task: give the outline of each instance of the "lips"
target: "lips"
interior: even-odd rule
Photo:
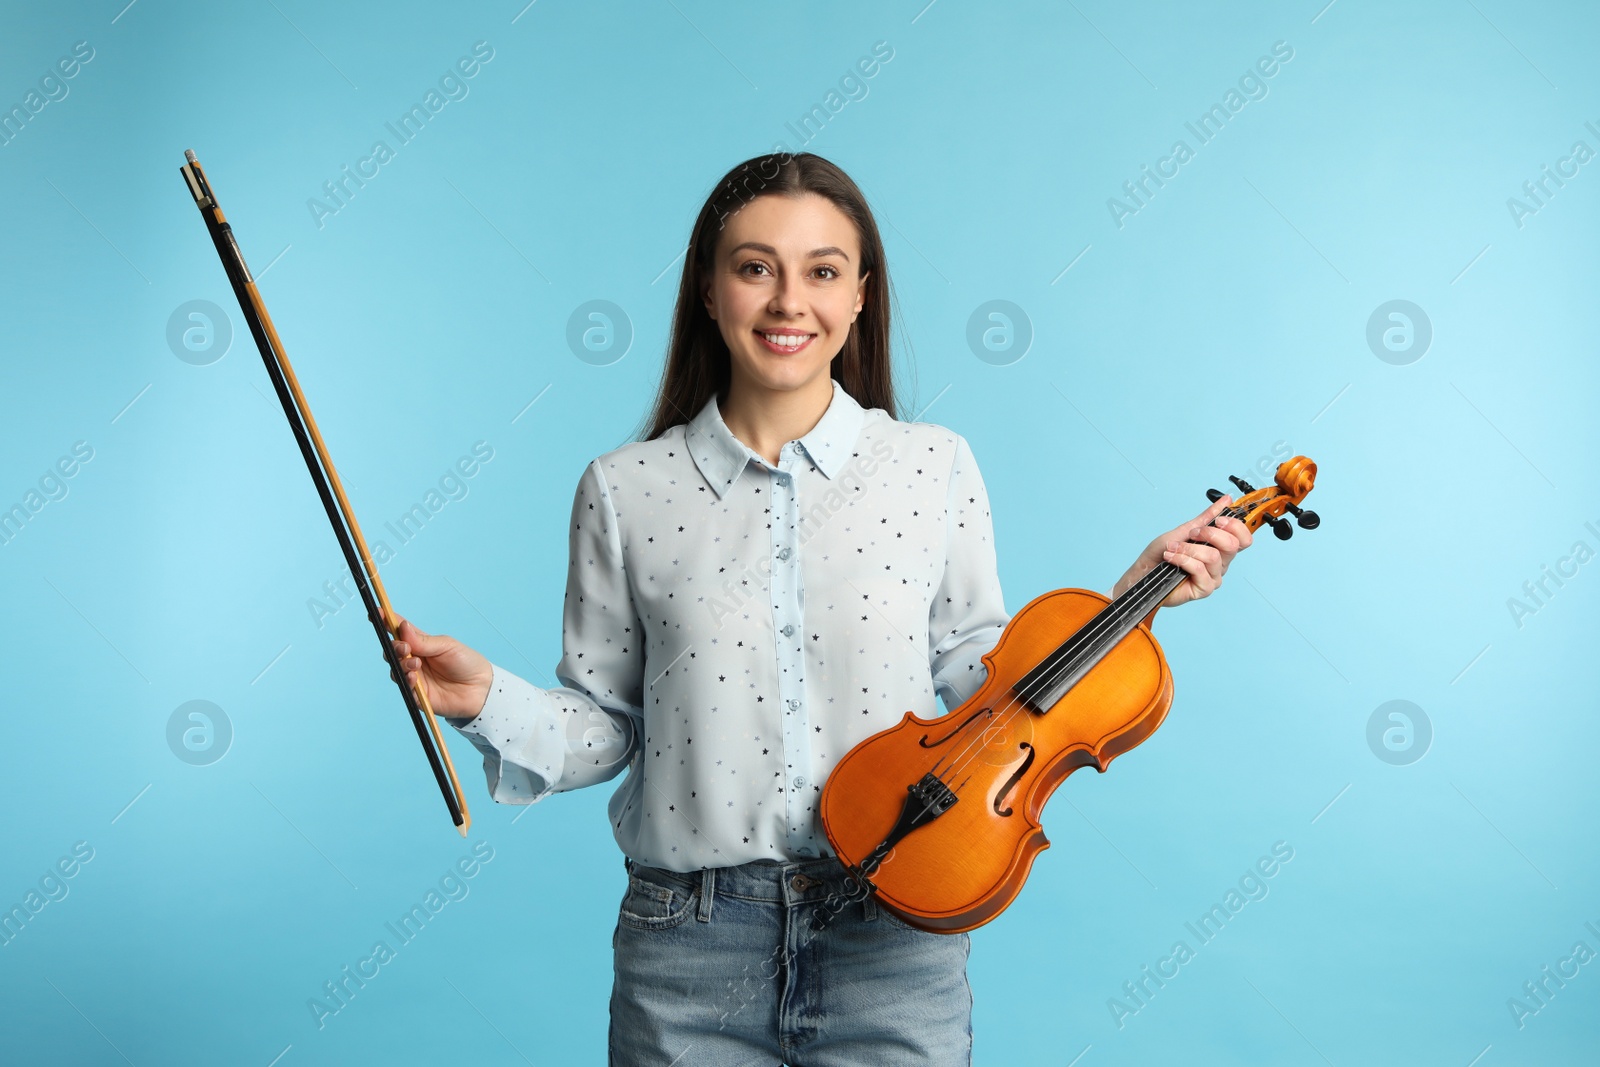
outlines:
[[[755,335],[769,351],[785,354],[797,352],[807,348],[816,335],[807,332],[787,330],[774,330],[768,331],[754,330]],[[777,344],[773,338],[781,339]]]

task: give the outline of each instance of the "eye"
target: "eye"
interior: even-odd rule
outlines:
[[[758,268],[762,270],[766,270],[766,265],[758,261],[749,261],[739,267],[739,273],[746,274],[752,268]]]
[[[817,268],[820,271],[825,271],[830,272],[826,280],[836,280],[842,276],[840,271],[830,265],[824,265]]]

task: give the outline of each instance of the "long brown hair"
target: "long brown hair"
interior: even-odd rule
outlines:
[[[675,425],[689,421],[713,395],[725,396],[731,377],[730,354],[715,321],[708,315],[701,294],[713,266],[718,238],[728,217],[759,196],[819,194],[835,205],[854,223],[862,249],[858,277],[870,271],[862,306],[829,373],[864,408],[878,407],[897,420],[890,337],[892,292],[881,237],[866,199],[852,179],[833,163],[812,153],[776,153],[754,157],[732,168],[717,184],[697,216],[686,255],[673,317],[671,339],[659,392],[637,441],[653,440]]]

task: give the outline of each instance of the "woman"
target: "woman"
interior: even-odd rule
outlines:
[[[985,485],[965,439],[937,424],[898,421],[891,379],[889,282],[880,235],[862,193],[840,169],[815,154],[752,158],[727,174],[699,212],[685,260],[664,377],[646,434],[588,464],[573,501],[559,688],[536,688],[457,641],[403,624],[394,645],[405,670],[482,753],[492,798],[520,804],[629,773],[610,801],[610,817],[629,874],[614,939],[610,1050],[613,1064],[969,1064],[971,1040],[966,936],[917,931],[868,901],[843,908],[818,932],[809,919],[843,884],[816,815],[826,773],[857,741],[898,722],[908,709],[932,718],[935,692],[953,709],[982,685],[988,653],[1009,620],[1001,597]],[[1207,527],[1229,498],[1152,542],[1113,588],[1115,596],[1164,559],[1188,573],[1165,606],[1209,595],[1251,535],[1237,519]]]

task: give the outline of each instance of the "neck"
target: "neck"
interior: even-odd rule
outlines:
[[[733,434],[770,464],[776,466],[782,446],[790,441],[799,439],[816,426],[832,401],[833,389],[830,376],[825,373],[801,387],[789,390],[766,389],[736,378],[729,386],[726,402],[719,401],[719,410],[724,423]]]

